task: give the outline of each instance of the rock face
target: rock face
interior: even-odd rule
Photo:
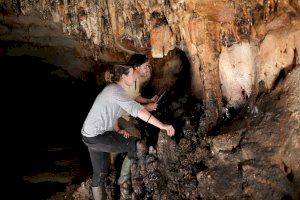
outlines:
[[[218,134],[217,136],[207,136],[196,139],[192,139],[191,135],[197,136],[199,134],[191,129],[183,129],[184,134],[177,144],[164,133],[160,133],[157,146],[160,165],[166,181],[163,190],[158,194],[167,198],[164,199],[169,199],[175,196],[179,199],[262,199],[266,198],[275,199],[299,199],[299,193],[300,175],[299,154],[300,151],[299,100],[300,69],[299,64],[294,66],[293,70],[288,74],[284,80],[280,80],[280,85],[275,88],[272,92],[263,94],[256,100],[252,99],[240,114],[231,122],[223,125],[221,129],[215,130]]]
[[[170,89],[188,65],[189,73],[189,85],[192,95],[203,101],[204,113],[192,129],[179,134],[183,139],[179,140],[180,148],[174,142],[165,142],[161,137],[158,143],[159,148],[158,157],[163,163],[167,189],[152,194],[156,198],[166,198],[171,194],[180,192],[181,197],[191,199],[199,197],[206,199],[246,198],[261,199],[267,197],[273,199],[288,198],[299,198],[299,100],[299,76],[300,28],[300,0],[253,0],[249,1],[239,0],[144,0],[131,1],[127,0],[43,0],[39,1],[25,0],[0,0],[0,58],[4,55],[14,56],[27,55],[41,58],[46,62],[62,67],[76,78],[84,78],[86,72],[92,71],[98,79],[107,68],[107,64],[126,63],[130,56],[136,52],[148,55],[153,68],[152,88],[157,91],[163,86]],[[222,118],[222,111],[230,108],[243,109],[244,117],[222,128],[216,134],[215,130]],[[175,117],[184,116],[182,109],[173,109]],[[149,179],[147,183],[151,191],[155,191],[153,184]],[[170,149],[178,153],[170,155]],[[174,107],[179,102],[170,102]],[[183,60],[182,53],[188,59]],[[163,171],[153,170],[159,174]]]
[[[292,63],[295,48],[299,53],[299,1],[293,1],[260,0],[252,1],[244,1],[240,0],[232,1],[189,0],[183,1],[176,0],[166,1],[124,1],[118,0],[96,1],[79,0],[63,1],[45,0],[36,2],[25,0],[10,1],[6,0],[0,0],[2,14],[0,40],[5,41],[24,43],[23,48],[32,50],[26,53],[43,58],[70,71],[75,76],[81,76],[79,71],[88,71],[93,65],[93,61],[102,62],[126,62],[129,56],[136,52],[148,54],[155,58],[161,58],[167,56],[169,52],[177,48],[185,52],[190,61],[191,73],[191,85],[193,93],[198,97],[203,99],[207,110],[205,114],[206,126],[203,131],[210,130],[220,117],[223,104],[222,97],[227,100],[228,106],[239,107],[252,92],[257,90],[258,83],[264,83],[267,89],[271,88],[280,70],[285,69]],[[37,48],[42,48],[54,55],[36,53]],[[68,61],[57,58],[61,53],[70,55]],[[8,53],[25,52],[19,47],[15,47]],[[238,83],[232,87],[232,82]],[[62,47],[65,51],[59,51]],[[244,55],[238,57],[239,53]],[[162,66],[153,66],[157,68]]]
[[[230,47],[223,47],[220,56],[219,64],[221,87],[222,93],[228,102],[227,106],[232,107],[238,108],[243,105],[244,105],[245,101],[252,93],[255,75],[255,59],[257,52],[257,48],[253,49],[250,44],[245,42],[246,43],[235,44]]]

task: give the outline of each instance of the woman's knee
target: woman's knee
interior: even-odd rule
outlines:
[[[131,159],[135,159],[137,156],[136,151],[129,151],[127,154],[128,158]]]

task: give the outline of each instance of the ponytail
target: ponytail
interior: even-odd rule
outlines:
[[[127,75],[132,67],[133,66],[121,65],[116,65],[118,64],[114,65],[111,76],[111,81],[116,83],[117,82],[118,82],[123,74]]]

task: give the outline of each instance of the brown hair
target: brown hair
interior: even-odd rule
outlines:
[[[118,82],[123,74],[127,75],[128,74],[130,70],[133,66],[121,65],[120,65],[117,64],[113,66],[112,75],[111,81],[114,82]]]
[[[128,65],[130,65],[134,67],[134,68],[138,67],[143,64],[147,62],[148,60],[147,56],[142,54],[135,54],[133,55],[132,55],[128,62]]]

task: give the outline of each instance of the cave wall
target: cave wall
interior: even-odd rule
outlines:
[[[150,183],[155,189],[152,199],[271,199],[275,200],[290,199],[299,200],[300,184],[299,162],[300,142],[299,94],[300,74],[299,62],[296,62],[288,73],[281,77],[276,86],[270,91],[261,92],[259,96],[248,100],[246,105],[240,113],[232,120],[215,129],[215,135],[199,137],[192,127],[185,126],[180,133],[184,136],[177,142],[162,131],[159,135],[157,147],[159,170],[163,177],[154,181],[145,182],[146,188]]]
[[[296,187],[289,191],[278,191],[280,195],[290,194],[293,198],[299,197],[299,117],[299,68],[293,79],[287,79],[284,86],[277,87],[282,79],[299,66],[300,36],[300,0],[222,0],[218,1],[204,0],[148,0],[144,1],[116,0],[0,0],[0,37],[1,43],[0,52],[16,56],[24,54],[42,58],[49,63],[60,66],[75,77],[81,77],[85,71],[91,71],[100,76],[102,71],[97,64],[126,62],[132,53],[145,53],[150,57],[154,73],[153,86],[157,91],[167,79],[167,86],[170,88],[182,66],[178,50],[184,52],[189,60],[192,93],[204,102],[205,112],[201,119],[197,134],[209,132],[216,124],[222,113],[222,107],[233,107],[238,108],[244,105],[249,98],[275,91],[269,95],[275,100],[270,103],[266,100],[257,103],[258,107],[250,104],[248,117],[254,118],[240,122],[240,129],[235,132],[224,132],[219,137],[203,140],[209,144],[199,147],[197,152],[189,152],[186,146],[187,140],[180,142],[182,152],[177,152],[175,142],[166,141],[166,145],[170,145],[164,153],[165,146],[159,143],[161,149],[159,154],[167,154],[161,157],[167,167],[172,167],[168,163],[179,160],[180,155],[185,156],[181,163],[197,162],[200,166],[204,163],[210,170],[198,171],[198,175],[190,178],[188,172],[185,181],[188,193],[184,193],[185,197],[199,195],[207,199],[220,198],[225,194],[229,197],[240,195],[245,198],[249,195],[260,198],[252,184],[243,185],[245,193],[241,194],[243,183],[255,182],[259,186],[262,179],[267,187],[273,184],[276,189],[282,187],[268,178],[273,173],[277,174],[287,188]],[[215,181],[228,171],[232,173],[223,179],[234,179],[229,184],[231,191],[225,191],[223,182]],[[257,175],[261,168],[250,164],[255,159],[262,161],[266,170]],[[292,173],[294,177],[293,184],[287,181],[285,177]],[[199,189],[195,195],[190,189],[195,189],[197,180]],[[177,178],[170,173],[168,179]],[[216,161],[225,168],[217,167]],[[281,166],[281,172],[277,168],[272,165]],[[211,190],[205,185],[206,181]],[[173,151],[178,153],[169,155]],[[271,103],[277,106],[272,108]],[[239,178],[245,178],[244,182]],[[104,70],[104,65],[100,65]]]
[[[108,0],[104,1],[82,0],[44,0],[40,1],[22,0],[0,0],[0,6],[2,15],[0,40],[5,41],[15,41],[28,43],[36,48],[30,53],[35,56],[38,47],[59,47],[69,53],[70,62],[61,59],[55,63],[67,69],[76,76],[80,76],[79,70],[90,70],[93,62],[126,62],[130,55],[136,52],[145,53],[155,59],[167,56],[170,51],[178,48],[186,53],[191,65],[191,84],[193,93],[199,98],[203,99],[207,111],[205,117],[207,126],[203,131],[211,129],[221,114],[222,107],[225,106],[222,97],[226,99],[229,106],[237,107],[243,104],[243,100],[254,92],[258,92],[258,83],[262,80],[267,89],[271,88],[273,83],[281,69],[288,67],[291,63],[294,56],[294,49],[299,50],[299,1],[256,0],[248,1],[237,0],[233,1],[223,0],[219,1],[175,0],[164,1],[160,0],[134,1]],[[228,78],[228,73],[239,74],[238,84],[233,87],[229,86],[238,78]],[[250,54],[248,47],[238,48],[239,44],[253,47],[255,51]],[[61,54],[59,50],[54,50],[55,54]],[[245,55],[245,50],[249,54],[250,58]],[[45,56],[51,62],[56,62]],[[154,66],[154,69],[162,66]],[[237,68],[231,69],[233,65]],[[244,55],[239,57],[239,53]]]

